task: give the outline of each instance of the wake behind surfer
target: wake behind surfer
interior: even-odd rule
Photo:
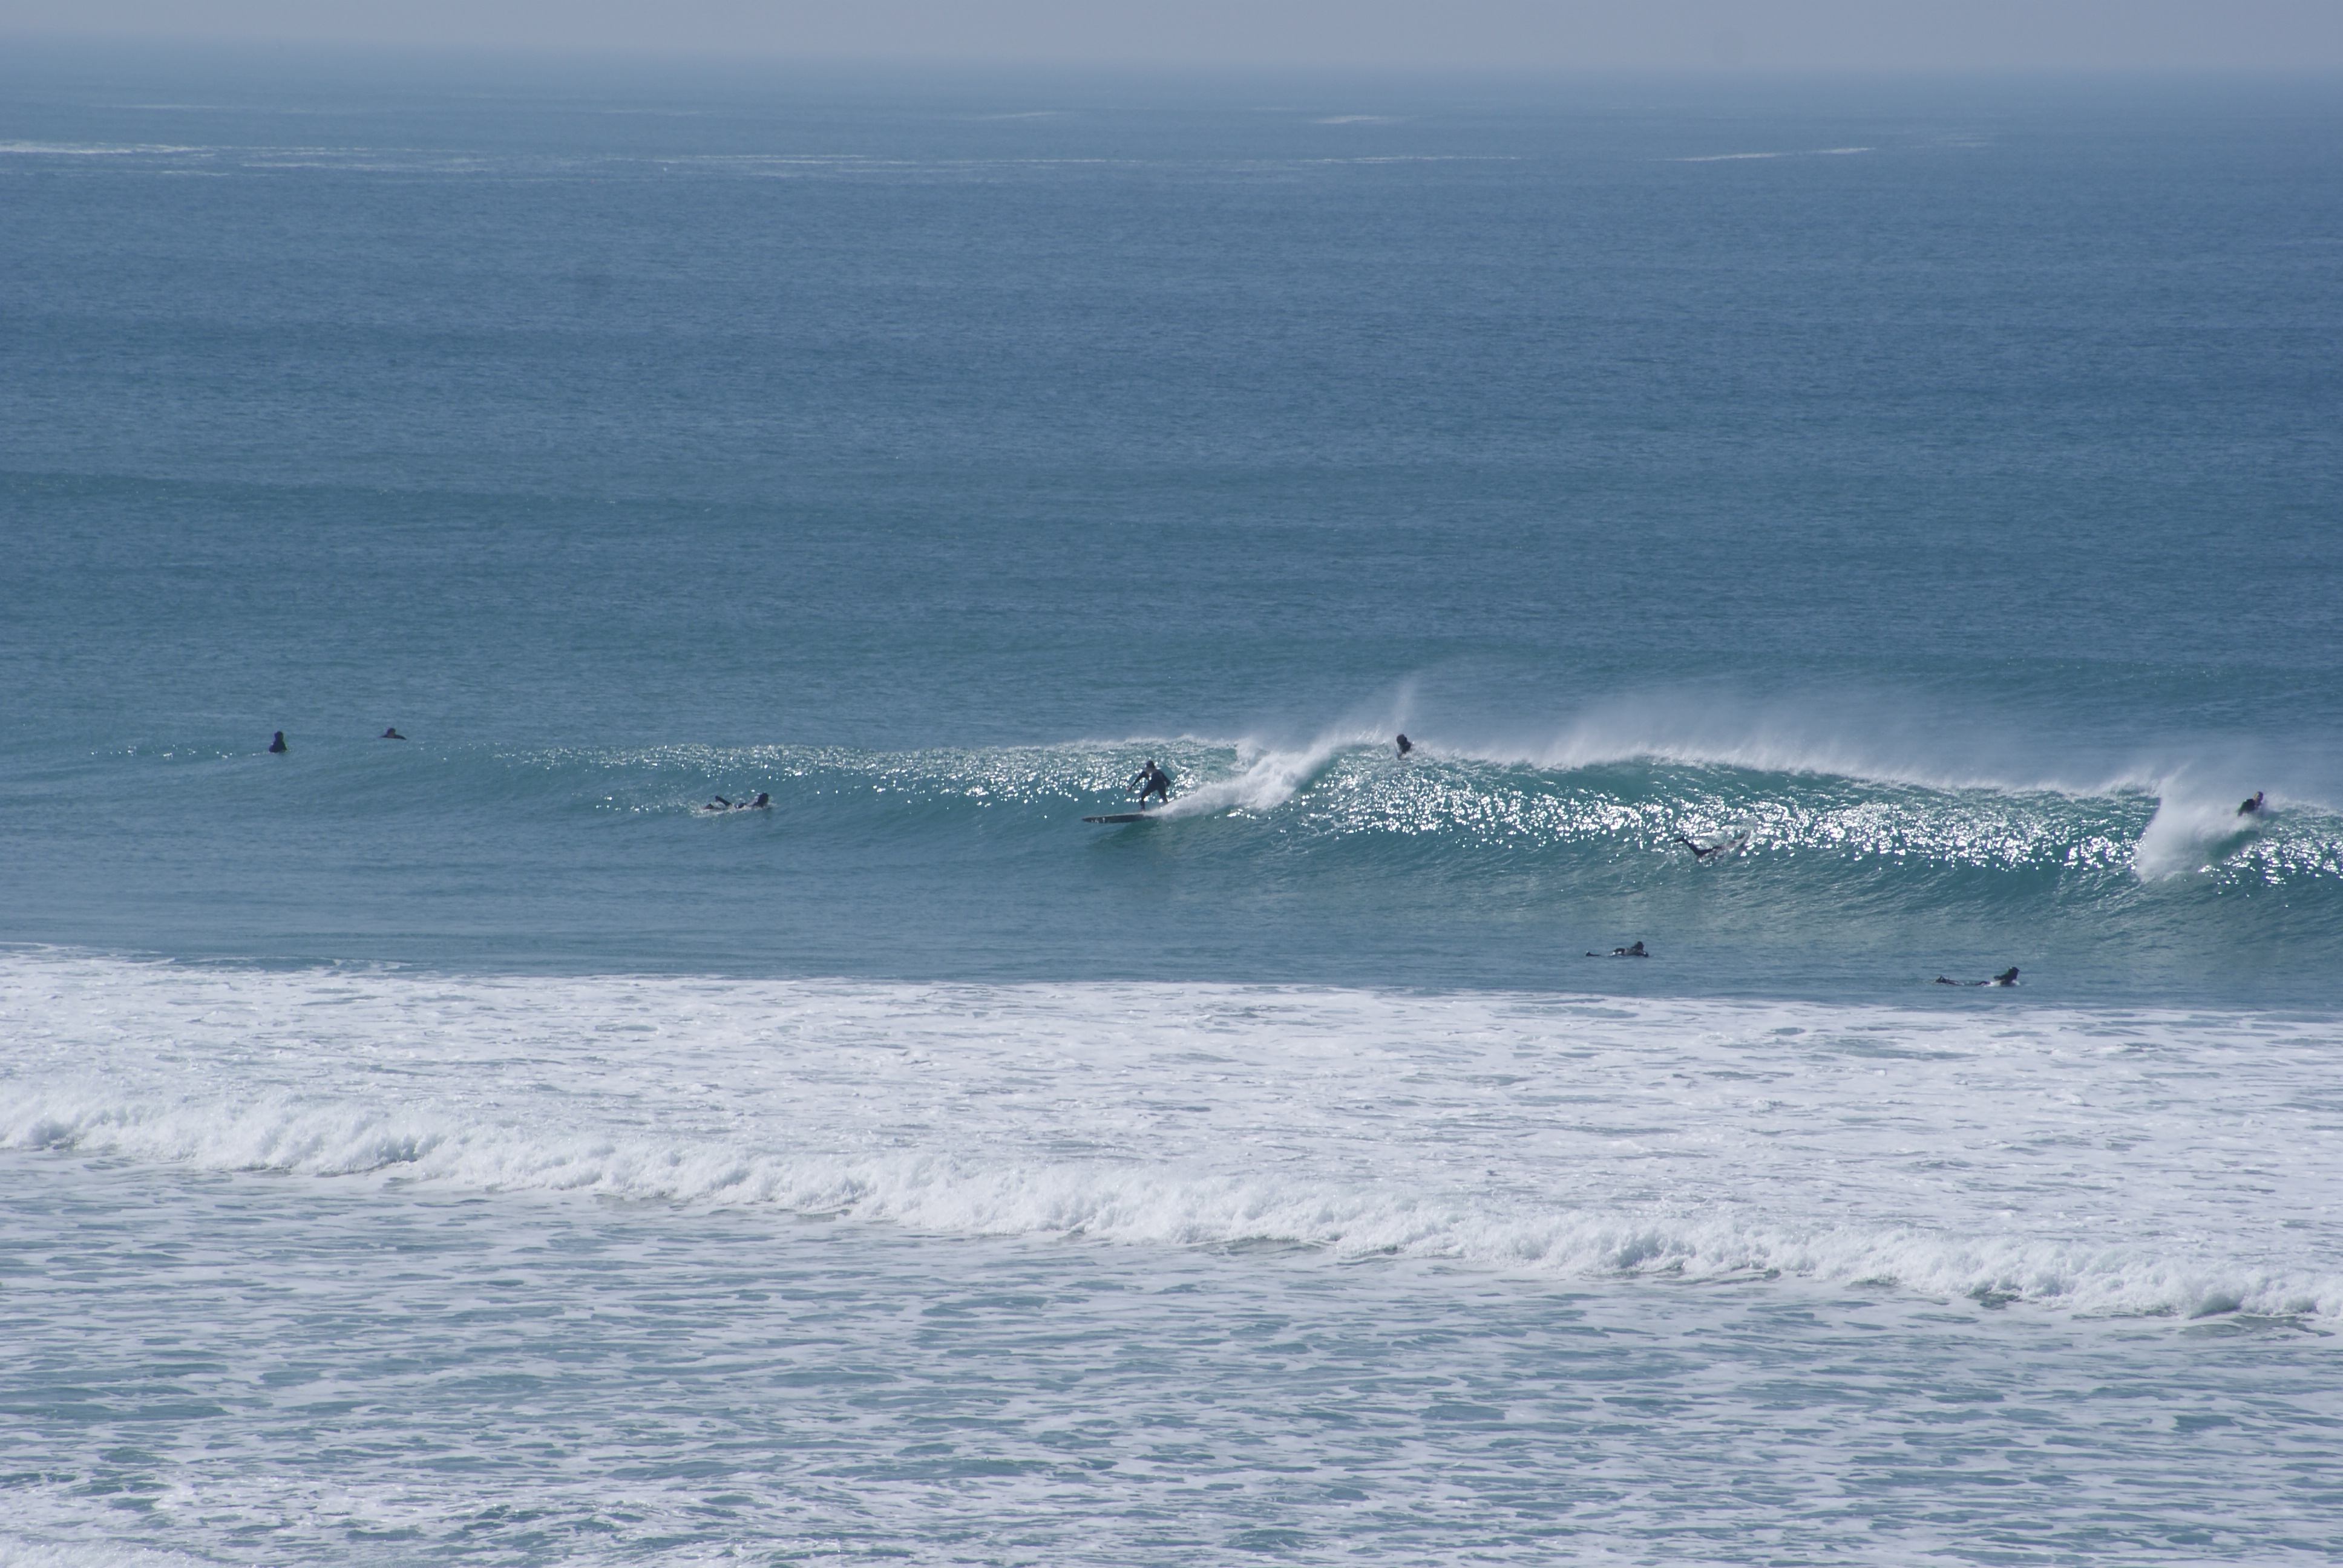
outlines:
[[[1144,808],[1151,796],[1167,804],[1172,785],[1171,776],[1152,759],[1148,759],[1141,769],[1126,784],[1126,789],[1136,789],[1140,806]]]

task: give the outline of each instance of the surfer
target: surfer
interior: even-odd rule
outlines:
[[[1674,841],[1690,849],[1697,861],[1704,861],[1709,857],[1732,849],[1737,849],[1745,846],[1748,839],[1748,834],[1745,831],[1728,840],[1704,846],[1681,832],[1674,836]]]
[[[1144,807],[1152,795],[1167,804],[1172,779],[1152,759],[1149,759],[1143,767],[1126,785],[1126,789],[1137,789],[1140,804]]]
[[[1413,746],[1407,736],[1403,732],[1397,735],[1395,742],[1398,756],[1403,759],[1413,751]]]
[[[719,795],[702,809],[714,813],[761,809],[769,809],[769,793],[760,791],[753,800],[732,800]]]
[[[267,749],[270,754],[287,754],[289,750],[283,730],[275,731],[272,741]]]
[[[2254,796],[2243,801],[2236,813],[2239,816],[2261,815],[2265,809],[2265,793],[2258,790]]]
[[[1643,940],[1639,940],[1629,946],[1615,948],[1607,955],[1589,950],[1585,956],[1594,957],[1613,957],[1646,958],[1650,956]]]
[[[388,727],[378,739],[389,740],[398,740],[403,741],[407,739],[397,730],[395,727]]]
[[[1948,986],[2012,988],[2017,984],[2018,967],[2013,966],[2007,970],[1987,980],[1974,981],[1958,981],[1939,974],[1933,983]]]

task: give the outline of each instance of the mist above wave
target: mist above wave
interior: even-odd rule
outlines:
[[[1552,844],[1622,843],[1675,856],[1683,835],[1742,838],[1752,851],[1818,849],[1933,864],[2130,873],[2157,880],[2182,869],[2283,878],[2343,876],[2343,817],[2311,799],[2290,800],[2247,833],[2237,831],[2232,780],[2187,767],[2086,782],[1939,765],[1886,749],[1747,724],[1710,727],[1589,720],[1534,747],[1416,735],[1413,753],[1401,759],[1383,723],[1344,722],[1290,744],[1187,736],[894,753],[793,747],[568,752],[511,760],[514,767],[584,770],[579,782],[605,785],[598,806],[631,813],[694,809],[703,789],[770,789],[784,808],[891,800],[906,810],[962,808],[1127,809],[1131,779],[1142,759],[1160,759],[1175,775],[1175,792],[1155,813],[1169,819],[1272,816],[1328,837],[1380,832]]]

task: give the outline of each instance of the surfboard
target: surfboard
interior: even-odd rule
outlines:
[[[1121,824],[1151,819],[1156,813],[1141,811],[1091,816],[1084,817],[1083,821],[1089,823],[1111,824]]]

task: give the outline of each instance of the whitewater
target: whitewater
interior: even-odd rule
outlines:
[[[722,1562],[754,1553],[1105,1564],[1142,1560],[1740,1562],[1849,1552],[1872,1560],[2321,1556],[2333,1515],[2315,1473],[2342,1409],[2328,1370],[2343,1270],[2329,1224],[2343,1171],[2334,1018],[2029,1006],[2017,993],[1970,991],[1924,1008],[1211,984],[910,984],[655,976],[526,977],[179,962],[26,949],[0,957],[0,1204],[10,1452],[41,1456],[0,1489],[0,1562],[25,1568],[136,1568],[278,1561]]]
[[[2320,1221],[2343,1195],[2343,1095],[2335,1089],[2337,1020],[2032,1008],[1997,993],[1913,1009],[1214,986],[902,986],[607,977],[541,980],[222,969],[33,953],[0,967],[0,1021],[11,1063],[0,1084],[0,1142],[19,1151],[327,1182],[422,1183],[488,1192],[540,1190],[698,1205],[756,1205],[955,1235],[1030,1235],[1172,1246],[1292,1245],[1336,1259],[1432,1258],[1568,1279],[1783,1277],[2093,1313],[2328,1319],[2343,1313],[2343,1260]]]

